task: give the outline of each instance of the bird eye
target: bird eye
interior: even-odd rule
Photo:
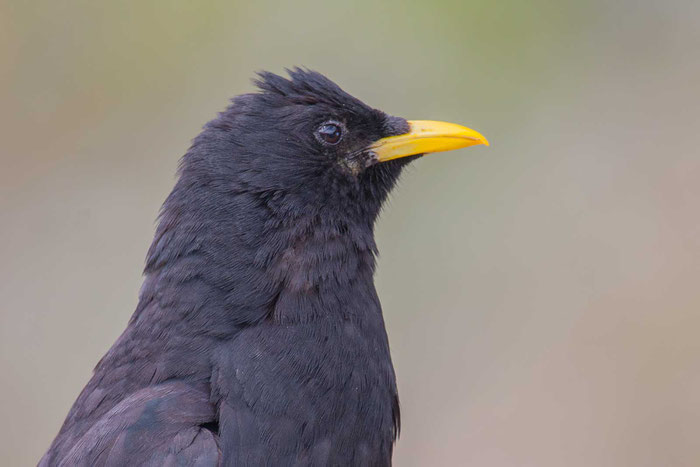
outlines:
[[[324,142],[330,144],[337,144],[340,140],[342,136],[342,130],[339,124],[333,123],[325,123],[318,128],[317,133],[319,138]]]

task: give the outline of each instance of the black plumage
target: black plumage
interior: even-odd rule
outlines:
[[[399,428],[399,407],[396,385],[380,304],[373,282],[377,249],[372,230],[381,206],[404,166],[418,155],[380,163],[369,148],[376,140],[409,132],[409,123],[363,104],[318,73],[295,68],[289,79],[263,72],[257,81],[260,92],[238,96],[224,112],[206,125],[181,162],[178,181],[163,206],[156,234],[148,255],[139,303],[124,333],[102,359],[39,465],[388,465]]]

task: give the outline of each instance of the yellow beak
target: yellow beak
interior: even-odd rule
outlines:
[[[463,126],[451,123],[436,121],[415,120],[408,122],[410,126],[410,131],[404,134],[382,138],[371,145],[369,150],[376,155],[378,161],[382,162],[407,156],[445,151],[483,144],[489,147],[489,143],[485,137],[476,131]]]

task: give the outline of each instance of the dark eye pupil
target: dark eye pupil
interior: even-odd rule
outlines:
[[[335,144],[340,140],[341,136],[341,128],[335,124],[329,123],[321,126],[318,131],[321,138],[326,142],[330,144]]]

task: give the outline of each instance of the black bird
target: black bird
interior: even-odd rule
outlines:
[[[422,154],[488,143],[482,135],[467,128],[443,122],[407,121],[369,107],[317,72],[295,68],[288,79],[265,71],[256,81],[259,92],[237,96],[226,110],[206,125],[180,163],[178,182],[162,207],[155,237],[148,253],[139,303],[126,329],[95,368],[93,376],[75,402],[52,445],[40,462],[40,466],[228,465],[390,465],[393,445],[399,430],[399,400],[380,303],[373,282],[377,249],[372,230],[382,205],[405,165]]]

